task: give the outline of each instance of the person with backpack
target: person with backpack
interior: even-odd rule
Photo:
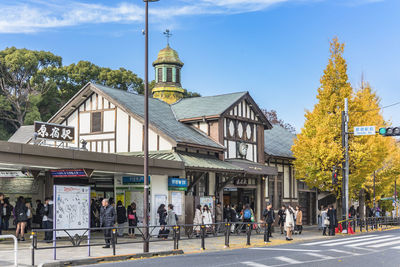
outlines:
[[[17,201],[14,211],[15,216],[16,228],[16,236],[19,242],[20,241],[25,241],[24,235],[25,233],[25,229],[28,219],[28,209],[26,206],[24,197],[20,196]]]
[[[266,208],[263,212],[264,221],[267,225],[267,238],[266,242],[270,242],[269,239],[271,236],[272,238],[272,232],[271,230],[273,222],[274,224],[275,219],[274,210],[273,212],[272,205],[269,203],[268,202]]]
[[[132,238],[136,238],[135,233],[135,228],[132,227],[136,227],[138,222],[136,210],[136,203],[134,202],[132,202],[130,206],[129,205],[127,211],[128,215],[129,233],[129,234]]]
[[[119,237],[123,237],[125,224],[127,222],[126,209],[123,205],[121,200],[120,199],[117,203],[116,214],[117,212],[117,218],[118,228],[117,233]]]
[[[243,211],[243,217],[242,221],[245,222],[251,222],[251,218],[253,217],[253,212],[250,207],[248,203],[246,206],[245,204],[245,209]]]

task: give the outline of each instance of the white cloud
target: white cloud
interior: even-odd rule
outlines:
[[[88,24],[113,23],[138,23],[143,22],[144,16],[144,6],[140,0],[141,4],[133,4],[130,2],[121,2],[111,6],[90,1],[66,0],[61,1],[57,0],[15,0],[8,3],[0,3],[0,33],[31,33],[48,29],[81,25]],[[170,21],[183,16],[218,14],[231,14],[253,12],[263,10],[273,5],[285,2],[309,2],[318,0],[174,0],[174,6],[167,6],[164,4],[152,4],[150,11],[153,21],[166,20]],[[350,1],[362,1],[373,2],[381,0],[347,0]]]

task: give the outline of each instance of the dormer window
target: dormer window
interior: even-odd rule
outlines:
[[[162,82],[163,81],[163,77],[161,76],[163,76],[163,72],[162,68],[158,68],[157,70],[158,74],[157,76],[158,76],[157,82]]]
[[[172,82],[172,68],[167,68],[167,77],[166,82]]]

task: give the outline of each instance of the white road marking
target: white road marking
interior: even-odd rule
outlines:
[[[400,246],[396,246],[398,247],[392,247],[392,249],[400,249]]]
[[[367,245],[372,244],[386,242],[386,241],[399,240],[400,238],[400,237],[390,237],[392,238],[388,238],[383,240],[379,239],[381,240],[375,240],[363,242],[349,245],[346,245],[346,247],[355,247]]]
[[[259,250],[275,250],[286,251],[303,252],[319,252],[322,250],[315,250],[299,249],[293,249],[277,248],[265,248],[261,247],[257,248],[258,247],[254,248],[250,248],[248,249]]]
[[[352,243],[362,242],[367,241],[378,239],[383,239],[388,237],[392,237],[392,235],[387,235],[383,236],[378,236],[370,237],[366,237],[363,239],[355,239],[357,240],[351,239],[340,241],[334,243],[328,244],[324,244],[321,246],[331,246],[344,245]]]
[[[396,240],[396,241],[387,242],[379,244],[369,246],[367,247],[374,248],[378,248],[392,245],[396,244],[400,244],[400,240]]]
[[[287,263],[294,264],[300,264],[304,262],[298,261],[284,256],[280,256],[278,257],[274,257],[274,258]]]
[[[337,249],[330,249],[330,251],[331,251],[339,253],[343,253],[345,254],[357,256],[361,255],[361,254],[348,251],[341,250]]]
[[[368,236],[363,236],[347,238],[335,239],[328,240],[324,241],[320,241],[316,242],[301,244],[307,246],[308,246],[324,244],[335,242],[346,240],[350,240],[361,239],[368,237],[373,237],[377,235],[370,235]]]
[[[319,258],[326,260],[334,259],[334,257],[323,255],[315,253],[312,253],[308,252],[310,253],[306,253],[304,254]]]
[[[268,266],[263,264],[254,262],[249,262],[249,261],[247,262],[242,262],[240,263],[248,266],[257,267],[268,267]]]

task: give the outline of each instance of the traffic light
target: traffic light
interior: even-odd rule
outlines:
[[[332,183],[333,185],[337,185],[338,183],[338,175],[337,171],[336,166],[333,166],[332,177]]]
[[[380,128],[379,130],[379,134],[383,136],[400,136],[400,127],[388,127],[386,128]]]

